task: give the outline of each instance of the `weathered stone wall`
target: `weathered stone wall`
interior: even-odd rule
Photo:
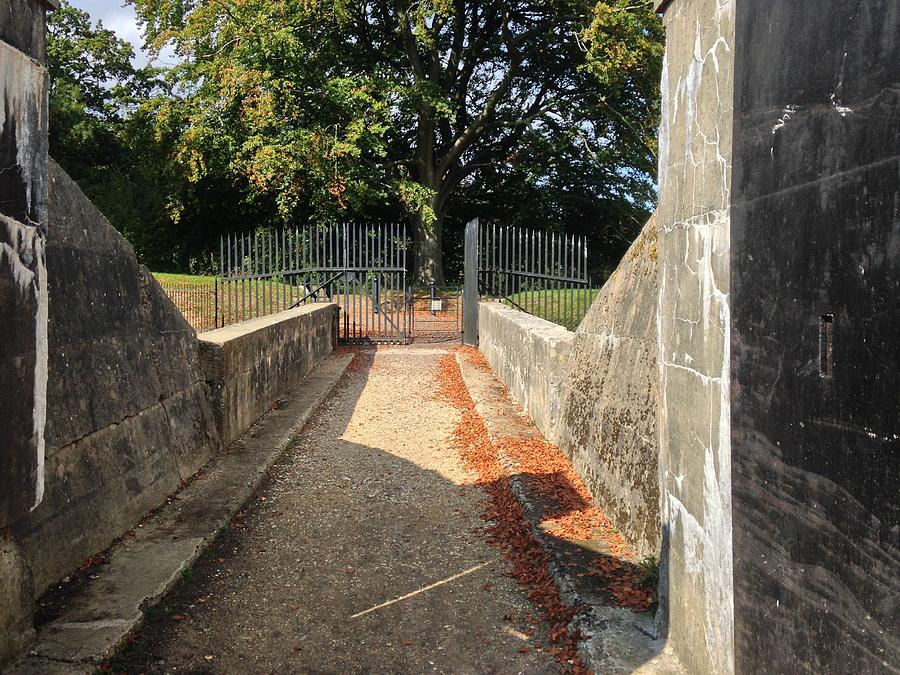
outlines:
[[[900,59],[900,6],[887,0],[776,2],[672,1],[666,7],[667,45],[660,161],[660,434],[664,551],[668,553],[669,638],[680,657],[695,672],[881,672],[900,662],[900,476],[900,427],[897,289],[900,285],[900,116],[896,65]]]
[[[559,447],[568,455],[597,502],[642,557],[659,553],[659,501],[657,415],[658,385],[656,330],[657,274],[656,218],[651,218],[616,270],[601,290],[575,334],[571,354],[561,386],[562,410],[558,438]]]
[[[44,489],[44,472],[47,366],[47,282],[45,260],[45,239],[47,228],[48,73],[45,64],[45,12],[56,3],[37,0],[10,0],[0,4],[0,412],[0,600],[0,665],[27,642],[34,632],[31,626],[32,596],[28,567],[8,529],[41,501]]]
[[[200,334],[201,360],[205,379],[209,386],[213,409],[220,435],[226,444],[234,440],[332,351],[337,337],[338,306],[334,304],[322,303],[308,305]]]
[[[641,555],[659,554],[659,502],[657,420],[658,381],[656,331],[657,281],[656,221],[652,217],[597,297],[575,334],[544,320],[494,302],[479,303],[479,349],[546,438],[558,444],[569,457],[596,500]]]
[[[556,442],[559,434],[560,418],[561,388],[565,376],[574,334],[563,327],[545,320],[505,306],[497,302],[480,302],[478,319],[479,339],[478,346],[494,371],[508,388],[512,397],[521,405],[548,440]]]
[[[894,0],[754,0],[737,2],[732,240],[732,423],[736,669],[742,672],[896,672],[900,664],[900,248],[900,4]]]
[[[662,117],[659,158],[659,201],[657,211],[659,262],[657,323],[659,363],[659,440],[662,540],[662,621],[669,611],[669,641],[690,673],[733,673],[733,598],[729,357],[730,213],[733,75],[735,0],[676,0],[669,4],[665,16],[667,42],[662,81]]]
[[[131,528],[206,463],[222,444],[218,421],[230,442],[303,377],[334,345],[337,313],[335,305],[309,306],[205,335],[203,364],[196,334],[150,274],[138,264],[131,247],[61,169],[51,162],[47,262],[49,285],[49,368],[46,434],[46,487],[41,505],[18,519],[0,544],[0,625],[4,630],[0,664],[30,640],[32,599]],[[227,374],[220,383],[209,373]],[[214,382],[212,397],[206,379]]]
[[[45,4],[32,0],[17,0],[6,4],[0,12],[0,194],[0,323],[3,327],[3,338],[0,342],[0,434],[4,444],[3,470],[0,474],[0,528],[4,528],[41,501],[45,406],[47,293],[44,242],[47,226],[47,160],[48,81],[43,42]]]
[[[109,545],[173,492],[212,456],[219,443],[201,375],[196,334],[145,268],[137,263],[132,248],[60,168],[51,163],[49,216],[52,235],[48,240],[47,262],[50,287],[46,493],[40,506],[18,522],[13,530],[30,567],[36,594],[77,567],[84,559]]]

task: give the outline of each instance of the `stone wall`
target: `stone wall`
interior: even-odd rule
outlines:
[[[512,397],[521,405],[544,436],[553,443],[558,439],[560,422],[561,387],[565,376],[574,334],[563,327],[545,320],[505,306],[497,302],[480,302],[478,317],[478,346],[494,371],[508,388]]]
[[[131,247],[61,169],[51,161],[49,175],[49,219],[52,235],[48,241],[49,316],[46,445],[46,482],[43,500],[35,509],[19,517],[0,544],[0,620],[5,631],[0,665],[31,639],[32,599],[133,527],[176,490],[213,456],[226,440],[231,442],[330,351],[336,336],[336,305],[313,305],[204,334],[203,355],[196,334],[151,275],[137,262]]]
[[[132,248],[60,168],[51,163],[49,215],[52,235],[48,240],[47,263],[50,289],[46,493],[41,505],[15,525],[14,533],[33,574],[35,595],[75,569],[84,559],[108,546],[172,493],[211,457],[220,444],[201,374],[196,335],[147,270],[137,263]]]
[[[216,423],[224,443],[234,440],[333,350],[337,336],[338,307],[334,304],[323,303],[306,305],[276,314],[236,324],[200,334],[201,361],[205,379],[208,384]]]
[[[791,0],[741,0],[737,5],[732,233],[732,438],[736,668],[743,672],[897,672],[900,662],[900,282],[900,4],[894,0]]]
[[[47,227],[47,156],[48,82],[43,35],[45,4],[32,0],[19,0],[4,5],[0,13],[0,194],[0,322],[3,326],[3,338],[0,342],[0,390],[0,436],[4,443],[4,469],[0,476],[0,528],[4,528],[40,502],[42,490],[45,410],[43,389],[46,385],[46,347],[47,293],[44,243]]]
[[[599,505],[642,557],[660,553],[657,423],[658,378],[656,349],[657,255],[655,218],[651,218],[612,276],[602,288],[576,332],[495,302],[479,303],[479,350],[547,439],[557,444],[569,457]]]
[[[735,0],[676,0],[668,5],[665,15],[667,42],[662,81],[662,120],[659,143],[658,272],[659,433],[663,584],[661,606],[669,612],[669,641],[690,673],[733,673],[733,608],[729,357],[730,213],[734,32]]]
[[[0,525],[0,664],[30,639],[32,600],[28,567],[9,529],[41,502],[44,490],[44,473],[47,367],[47,279],[45,261],[45,240],[47,229],[48,74],[45,65],[45,12],[57,3],[38,0],[10,0],[0,4],[0,337]]]
[[[558,434],[558,445],[568,455],[597,502],[642,557],[659,553],[659,504],[657,414],[658,384],[656,334],[657,270],[656,221],[652,217],[603,288],[576,332],[561,389],[561,421]]]
[[[900,6],[887,0],[776,2],[672,0],[666,7],[667,45],[660,152],[659,250],[660,452],[670,643],[692,672],[882,672],[900,663],[900,437],[897,289],[900,285],[900,109],[895,68],[900,56]]]

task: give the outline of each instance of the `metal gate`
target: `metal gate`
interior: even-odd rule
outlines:
[[[462,289],[446,289],[438,290],[432,282],[427,292],[412,293],[409,298],[411,322],[411,332],[416,342],[437,342],[460,341],[462,329]]]
[[[394,224],[342,224],[335,226],[256,231],[252,233],[227,235],[220,242],[220,273],[223,291],[222,312],[228,324],[289,309],[305,303],[327,301],[340,305],[340,338],[341,343],[382,342],[407,343],[411,334],[411,316],[407,306],[406,265],[407,238],[405,226]]]

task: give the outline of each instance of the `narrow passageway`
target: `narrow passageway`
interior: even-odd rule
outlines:
[[[502,555],[481,538],[483,492],[452,446],[451,437],[462,413],[439,397],[439,361],[453,346],[415,345],[360,351],[341,384],[273,470],[247,510],[239,514],[162,607],[151,613],[144,629],[113,667],[131,672],[559,672],[560,664],[539,646],[550,643],[549,631],[514,580],[504,574]]]

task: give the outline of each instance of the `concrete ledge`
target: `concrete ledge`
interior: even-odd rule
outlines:
[[[199,334],[201,367],[208,385],[213,412],[223,443],[228,445],[271,407],[276,400],[306,375],[325,357],[332,352],[336,341],[338,306],[333,304],[317,303]]]
[[[480,302],[479,307],[479,349],[484,355],[497,375],[508,388],[512,397],[522,406],[547,439],[556,444],[559,433],[560,409],[560,392],[575,334],[561,326],[495,302]]]

